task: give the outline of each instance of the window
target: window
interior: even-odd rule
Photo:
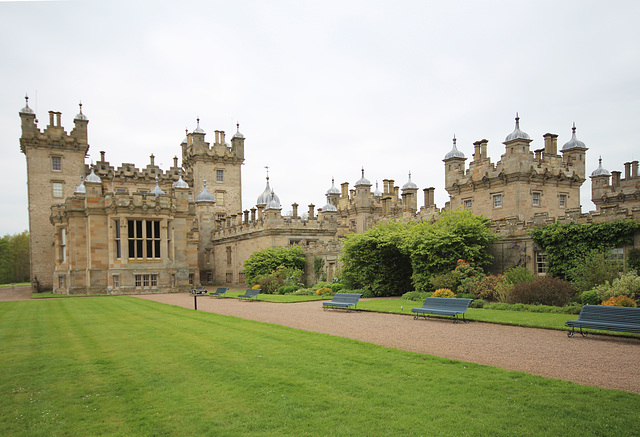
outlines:
[[[472,207],[472,200],[470,199],[468,199],[463,201],[463,205],[465,209],[471,209]]]
[[[566,207],[567,199],[567,195],[565,194],[560,194],[559,197],[559,206],[560,208],[564,208]]]
[[[60,259],[61,263],[65,263],[66,261],[66,230],[67,229],[63,228],[60,231]]]
[[[224,220],[226,216],[223,214],[217,214],[217,219],[220,220]]]
[[[541,207],[541,193],[539,192],[533,192],[532,195],[533,202],[533,206],[539,207],[540,205]]]
[[[239,282],[241,283],[245,283],[245,274],[244,272],[240,272],[239,275]]]
[[[536,270],[539,275],[546,275],[547,269],[547,257],[545,252],[536,252]]]
[[[207,275],[207,281],[208,283],[212,283],[213,281],[213,277],[212,272],[208,272]]]
[[[224,170],[216,170],[216,182],[224,182]]]
[[[232,283],[233,281],[233,274],[232,272],[228,272],[227,274],[226,272],[226,283]]]
[[[189,273],[188,281],[190,285],[193,285],[194,283],[194,275],[193,273]]]
[[[113,288],[117,288],[116,289],[120,287],[120,279],[119,275],[114,275],[112,276],[113,284]]]
[[[176,286],[176,276],[175,274],[171,274],[171,288],[175,288]]]
[[[216,202],[218,206],[224,206],[224,192],[216,192]]]
[[[61,275],[62,276],[58,276],[58,288],[63,289],[65,288],[65,276]]]
[[[494,208],[498,208],[502,207],[502,194],[496,194],[494,195],[493,196],[493,204]]]
[[[121,235],[120,224],[120,220],[116,220],[114,221],[115,233],[116,259],[121,259]]]
[[[59,156],[52,156],[51,159],[52,170],[55,171],[61,171],[62,169],[62,158]]]
[[[128,250],[130,259],[157,259],[161,258],[160,247],[160,220],[128,220]]]
[[[158,281],[158,274],[135,274],[135,286],[138,287],[148,288],[151,287],[157,287]]]
[[[611,249],[609,256],[610,259],[622,262],[624,259],[624,252],[622,248],[613,248],[615,249]]]
[[[227,265],[231,265],[232,263],[232,248],[229,246],[227,246],[226,249]]]
[[[53,197],[63,197],[63,183],[59,182],[53,182],[52,186],[53,192]]]

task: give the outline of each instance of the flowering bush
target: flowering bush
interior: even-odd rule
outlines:
[[[610,284],[608,280],[603,284],[596,287],[595,288],[601,301],[603,301],[615,296],[625,295],[635,299],[640,299],[640,278],[635,271],[631,271],[615,279]]]
[[[629,297],[625,295],[616,296],[612,297],[607,300],[602,302],[601,305],[607,306],[630,307],[637,307],[637,303],[636,300]]]
[[[261,287],[262,286],[258,283],[254,285],[250,288],[255,289],[260,289]]]
[[[431,297],[456,298],[455,297],[457,296],[449,289],[444,288],[434,291]]]
[[[316,292],[317,295],[331,295],[335,294],[332,290],[332,289],[326,286],[324,286],[317,289]]]

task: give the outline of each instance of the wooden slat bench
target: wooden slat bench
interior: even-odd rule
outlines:
[[[336,293],[330,302],[323,302],[323,310],[330,309],[346,309],[349,313],[352,306],[354,310],[355,310],[360,297],[362,296],[361,294],[349,293]]]
[[[257,297],[261,289],[247,289],[245,293],[246,294],[240,295],[238,297],[239,299],[246,300],[257,300]]]
[[[573,328],[568,333],[569,338],[575,334],[575,329],[579,326],[581,335],[586,337],[587,333],[583,332],[583,328],[597,329],[614,331],[640,333],[640,308],[628,307],[618,307],[594,305],[584,305],[577,320],[570,320],[565,322],[565,326]]]
[[[414,319],[418,319],[420,315],[427,318],[431,315],[439,315],[450,316],[454,318],[454,324],[459,322],[458,314],[462,314],[462,318],[463,322],[468,323],[468,319],[465,319],[464,314],[468,308],[473,299],[461,298],[452,298],[428,297],[421,308],[413,308],[411,311],[415,314]]]
[[[228,290],[228,288],[220,287],[214,292],[209,293],[209,295],[211,298],[216,297],[216,298],[225,297],[224,295]]]

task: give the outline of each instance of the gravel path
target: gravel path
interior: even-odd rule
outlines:
[[[251,302],[234,299],[214,299],[204,296],[198,298],[198,310],[233,316],[364,341],[388,347],[499,367],[504,369],[521,371],[546,377],[570,381],[580,384],[623,390],[640,394],[640,339],[598,335],[568,337],[564,331],[517,327],[478,322],[454,324],[444,319],[415,320],[410,316],[367,312],[323,311],[321,302],[287,303]],[[189,293],[173,294],[141,295],[136,297],[188,308],[194,308],[194,299]]]

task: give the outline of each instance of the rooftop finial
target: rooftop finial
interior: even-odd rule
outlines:
[[[239,122],[236,123],[237,128],[237,132],[239,132]]]
[[[361,170],[362,176],[363,179],[364,177],[364,168],[363,166]]]
[[[264,167],[266,170],[266,175],[267,173],[266,177],[267,181],[269,180],[269,167],[268,165]]]
[[[520,120],[518,112],[516,112],[516,119],[515,117],[516,124],[516,128],[519,129],[519,120]]]
[[[457,142],[455,134],[454,133],[453,139],[453,143],[454,147],[456,146],[456,142]]]
[[[574,136],[576,131],[576,126],[574,121],[573,123],[572,130]]]

